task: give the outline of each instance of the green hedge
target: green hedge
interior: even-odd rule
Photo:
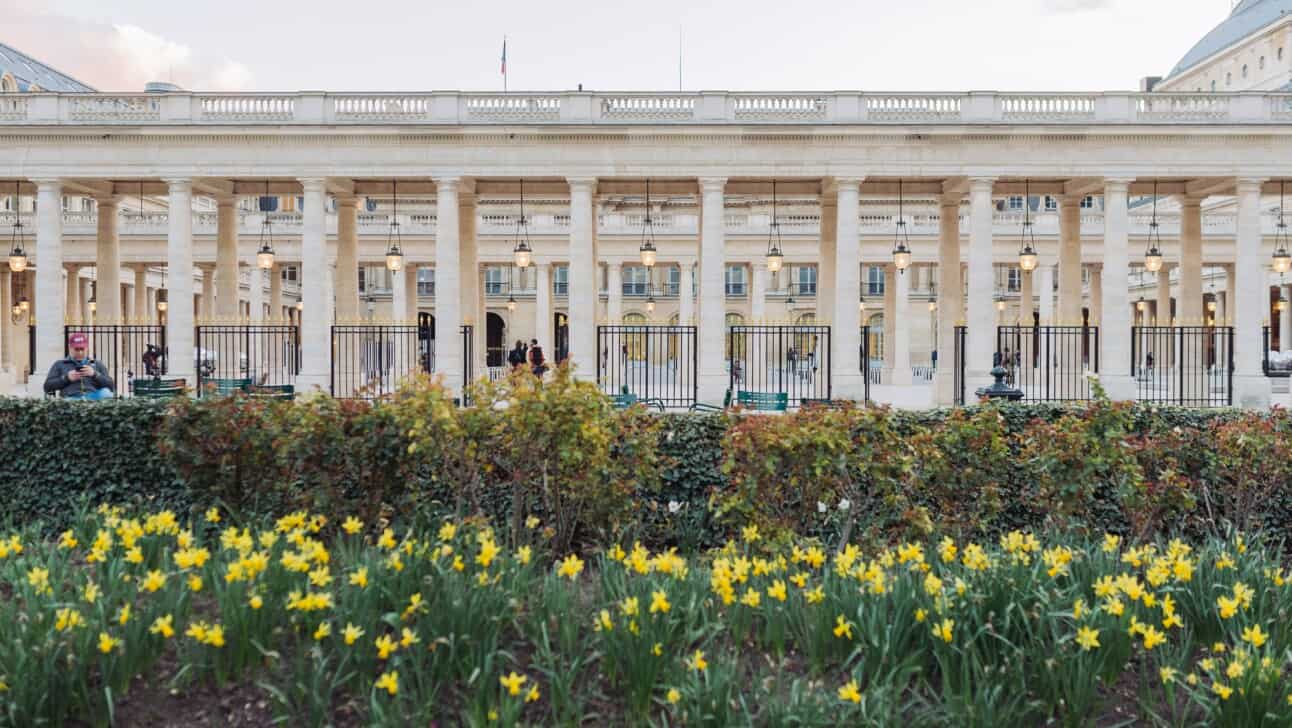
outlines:
[[[393,403],[221,400],[76,402],[0,398],[0,517],[64,525],[77,502],[141,502],[182,510],[217,503],[246,512],[300,508],[400,520],[452,511],[480,514],[519,537],[523,514],[533,516],[573,545],[624,536],[691,549],[716,545],[746,521],[834,539],[852,527],[880,534],[955,528],[990,536],[1016,528],[1035,530],[1060,526],[1112,532],[1211,530],[1225,519],[1282,530],[1292,517],[1292,483],[1277,455],[1289,440],[1286,415],[1117,405],[975,407],[962,410],[805,412],[773,417],[722,414],[643,417],[638,411],[614,412],[595,389],[558,373],[559,379],[539,388],[527,380],[482,385],[475,402],[511,398],[512,408],[456,408],[437,386],[426,382],[406,389]],[[857,501],[857,511],[839,512],[842,500]]]

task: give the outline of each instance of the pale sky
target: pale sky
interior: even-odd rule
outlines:
[[[562,90],[581,84],[588,90],[674,90],[678,88],[678,38],[682,36],[684,89],[922,91],[1007,90],[1123,90],[1135,88],[1143,75],[1165,75],[1195,42],[1227,15],[1231,0],[819,0],[655,0],[640,3],[588,0],[446,2],[442,0],[316,0],[309,2],[275,0],[0,0],[0,40],[104,91],[136,91],[148,80],[171,80],[191,90],[352,91],[502,90],[500,59],[504,33],[508,40],[508,83],[511,90]]]

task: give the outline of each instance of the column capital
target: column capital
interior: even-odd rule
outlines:
[[[1080,204],[1090,195],[1082,194],[1071,194],[1065,193],[1057,196],[1058,203],[1061,209],[1070,207],[1080,209]]]
[[[701,177],[697,180],[701,193],[709,193],[714,192],[725,193],[725,186],[727,181],[727,177]]]
[[[1235,182],[1235,186],[1236,192],[1240,194],[1245,192],[1248,193],[1254,192],[1260,194],[1263,185],[1269,179],[1258,177],[1238,177]]]
[[[598,181],[597,177],[593,176],[572,176],[566,178],[568,185],[573,189],[586,189],[590,192],[594,191]]]
[[[114,194],[108,194],[106,195],[95,195],[93,199],[95,199],[97,205],[101,207],[108,206],[117,206],[120,202],[121,196]]]
[[[1177,203],[1183,207],[1196,208],[1200,208],[1201,205],[1205,198],[1202,196],[1195,196],[1185,194],[1187,195],[1176,195]]]
[[[164,178],[162,181],[166,183],[171,192],[179,191],[183,190],[191,192],[193,183],[192,178]]]
[[[1114,176],[1104,177],[1103,182],[1105,191],[1111,190],[1116,191],[1129,192],[1129,186],[1137,179],[1133,176],[1129,175],[1122,175],[1118,176]]]
[[[337,207],[357,207],[359,196],[352,194],[342,194],[333,196]]]
[[[326,193],[326,178],[320,177],[306,177],[297,179],[302,186],[303,192],[322,192]]]
[[[456,191],[463,183],[461,176],[438,176],[432,178],[436,186],[436,192],[453,190]]]
[[[219,208],[232,207],[237,203],[239,196],[234,194],[225,194],[221,193],[213,196]]]
[[[997,176],[987,175],[972,175],[968,178],[969,186],[971,191],[977,190],[980,191],[985,187],[990,190],[994,190],[994,184],[997,180]]]
[[[30,182],[40,188],[48,188],[52,187],[61,188],[63,184],[64,180],[60,178],[52,177],[38,177],[36,178],[31,178]]]
[[[858,175],[852,176],[840,176],[827,178],[824,191],[828,193],[832,192],[836,193],[842,189],[847,188],[858,193],[860,186],[865,180],[865,176]]]

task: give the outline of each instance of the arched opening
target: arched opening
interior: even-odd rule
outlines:
[[[800,330],[795,333],[793,345],[797,354],[807,357],[815,357],[819,343],[819,334],[812,330],[807,330],[816,326],[816,317],[814,312],[808,312],[799,316],[795,322],[796,326],[803,327],[804,330]]]
[[[490,311],[486,316],[486,367],[503,367],[506,350],[506,324],[501,316]]]
[[[558,312],[554,316],[554,332],[553,340],[554,342],[553,351],[555,355],[555,359],[558,363],[567,359],[569,355],[569,335],[568,318],[567,314]]]
[[[728,333],[725,344],[725,358],[730,361],[733,357],[733,347],[738,357],[743,357],[746,347],[745,334],[730,334],[730,327],[744,325],[745,319],[740,313],[727,313],[725,319],[725,323],[728,329]]]
[[[631,329],[625,331],[622,342],[620,356],[627,361],[637,362],[644,361],[646,354],[646,334],[644,329],[635,331]],[[642,314],[633,312],[623,316],[623,325],[631,327],[644,327],[648,322],[646,317]]]
[[[419,312],[417,317],[418,327],[418,339],[420,364],[423,371],[429,373],[434,371],[435,343],[435,320],[433,315],[427,312]]]
[[[16,93],[18,90],[16,82],[12,75],[6,73],[2,76],[0,76],[0,93]]]

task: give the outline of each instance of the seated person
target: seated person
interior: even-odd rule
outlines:
[[[44,391],[48,394],[59,393],[63,398],[93,400],[112,399],[114,383],[109,376],[104,365],[88,357],[88,336],[81,332],[74,332],[69,335],[68,344],[70,356],[55,362],[51,367],[44,385]]]

